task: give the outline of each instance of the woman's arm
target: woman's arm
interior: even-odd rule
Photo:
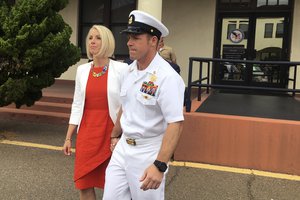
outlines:
[[[71,124],[69,124],[67,132],[65,141],[63,146],[63,150],[65,155],[71,155],[72,140],[72,136],[75,131],[76,131],[77,127],[77,125]]]

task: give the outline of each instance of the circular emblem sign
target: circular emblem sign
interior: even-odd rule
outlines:
[[[244,39],[244,35],[243,31],[239,30],[240,29],[236,29],[230,32],[232,33],[229,34],[229,38],[231,42],[235,43],[239,43]]]

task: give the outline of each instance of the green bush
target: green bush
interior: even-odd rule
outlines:
[[[57,78],[71,66],[80,60],[80,49],[75,46],[70,42],[70,38],[72,31],[70,26],[64,22],[63,18],[58,12],[66,6],[68,2],[67,0],[19,0],[14,4],[9,4],[10,0],[0,0],[0,107],[14,103],[18,109],[23,105],[31,106],[42,97],[42,89],[51,86]]]

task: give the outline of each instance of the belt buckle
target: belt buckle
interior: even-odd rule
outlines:
[[[130,138],[126,138],[127,145],[128,144],[134,146],[136,146],[136,142],[135,139]]]

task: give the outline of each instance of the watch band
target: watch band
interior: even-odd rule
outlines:
[[[166,163],[164,162],[158,161],[160,160],[155,160],[153,164],[157,167],[160,172],[165,172],[166,171],[168,167]]]

